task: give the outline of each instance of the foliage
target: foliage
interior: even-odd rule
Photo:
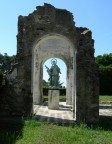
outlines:
[[[22,130],[24,125],[24,121],[23,120],[19,120],[19,122],[16,118],[16,120],[4,120],[2,121],[1,119],[0,124],[0,144],[15,144],[17,139],[20,139],[22,136]]]
[[[15,57],[14,55],[12,56],[8,56],[7,53],[4,53],[4,55],[0,54],[0,89],[2,85],[3,75],[4,72],[10,70],[11,66],[11,62],[14,61]]]
[[[48,81],[47,83],[44,79],[43,81],[43,88],[48,88]]]
[[[0,88],[2,84],[3,74],[1,70],[0,69]]]
[[[107,95],[105,94],[110,95],[112,94],[112,53],[108,54],[105,54],[101,56],[102,55],[98,56],[97,56],[95,60],[99,67],[99,76],[100,90],[100,94],[103,95]]]
[[[112,65],[108,65],[110,66],[99,66],[99,74],[100,88],[100,94],[107,95],[105,94],[111,95],[112,93]]]
[[[14,61],[15,57],[15,55],[11,56],[8,56],[7,53],[4,53],[4,55],[0,54],[0,69],[3,73],[4,72],[10,69],[11,65],[11,62]]]
[[[62,95],[62,96],[66,95],[66,88],[60,88],[59,91],[60,91],[60,95]],[[44,87],[43,90],[43,95],[44,95],[48,96],[48,92],[49,88],[48,87]]]
[[[107,66],[112,64],[112,53],[108,54],[106,54],[97,56],[95,59],[96,63],[99,65]]]
[[[46,82],[44,79],[43,81],[43,88],[49,88],[49,82]],[[65,86],[62,86],[63,83],[58,84],[60,85],[60,88],[64,88],[65,90]]]
[[[66,88],[64,87],[60,89],[60,95],[62,96],[66,95]]]

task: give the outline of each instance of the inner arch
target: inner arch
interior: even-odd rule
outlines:
[[[48,34],[38,39],[35,43],[33,48],[32,59],[33,57],[32,63],[33,61],[32,67],[33,65],[32,78],[32,86],[33,100],[34,104],[40,104],[42,101],[42,82],[43,76],[42,78],[43,70],[43,64],[46,60],[50,58],[55,57],[59,58],[63,60],[67,66],[67,93],[66,91],[67,97],[67,102],[68,104],[72,104],[72,98],[75,92],[74,93],[75,88],[75,84],[74,79],[75,79],[74,75],[75,67],[75,56],[76,58],[75,52],[76,48],[74,47],[72,42],[66,37],[62,35],[56,34]]]

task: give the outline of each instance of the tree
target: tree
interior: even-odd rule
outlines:
[[[2,71],[0,69],[0,89],[2,85],[3,75]]]
[[[105,54],[101,56],[101,55],[96,57],[96,58],[95,60],[99,67],[99,77],[100,89],[100,93],[101,95],[105,95],[109,94],[107,95],[112,95],[112,53],[108,54]]]
[[[4,53],[4,55],[0,54],[0,88],[2,86],[3,74],[4,72],[10,70],[12,61],[14,61],[15,57],[15,55],[11,56],[8,56],[7,53]]]
[[[48,81],[47,83],[44,79],[43,81],[43,88],[48,88],[49,86],[48,85]]]
[[[0,54],[0,69],[4,74],[5,71],[10,70],[11,66],[11,62],[14,61],[15,57],[15,55],[11,56],[8,56],[7,53],[4,53],[4,55]]]
[[[112,94],[112,65],[108,65],[110,66],[100,66],[99,69],[99,75],[100,89],[100,94],[105,95],[107,94],[110,95]]]
[[[107,66],[112,64],[112,53],[108,54],[106,54],[97,56],[95,59],[96,63],[100,66],[100,65]]]

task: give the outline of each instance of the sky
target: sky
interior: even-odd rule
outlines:
[[[59,80],[61,84],[62,83],[63,84],[61,85],[66,87],[66,79],[67,69],[66,65],[61,59],[57,58],[56,57],[57,62],[56,62],[59,68],[60,68],[61,74],[59,74],[60,78]],[[48,73],[46,71],[45,65],[49,68],[51,68],[52,64],[51,63],[52,60],[55,60],[51,58],[52,59],[49,59],[44,63],[43,68],[43,79],[47,81],[48,81],[49,77]]]
[[[112,53],[112,44],[111,46],[112,38],[112,14],[111,16],[112,10],[112,0],[1,0],[0,7],[0,33],[1,31],[0,38],[0,53],[2,54],[6,53],[10,55],[16,54],[17,42],[16,40],[17,30],[18,16],[20,15],[27,16],[28,14],[33,12],[36,8],[36,6],[43,5],[45,1],[45,3],[49,3],[53,5],[58,8],[66,9],[73,13],[75,24],[76,26],[81,27],[85,27],[89,28],[92,32],[92,36],[95,41],[95,46],[94,44],[95,50],[95,56],[104,54],[105,53]]]
[[[49,3],[53,5],[58,8],[65,9],[73,13],[75,24],[78,27],[85,27],[89,28],[92,32],[92,37],[95,41],[94,47],[95,49],[95,56],[102,55],[105,53],[112,53],[112,44],[111,46],[112,38],[112,14],[111,16],[112,10],[112,0],[1,0],[0,3],[0,33],[1,31],[0,38],[0,53],[2,54],[6,53],[9,55],[14,55],[16,54],[17,42],[16,40],[17,30],[18,16],[20,15],[27,16],[28,14],[33,12],[36,8],[36,6],[43,5],[45,4],[43,3]]]

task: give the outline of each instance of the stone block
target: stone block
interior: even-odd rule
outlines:
[[[50,109],[54,109],[55,110],[59,109],[59,90],[49,90],[48,93],[48,108]]]

